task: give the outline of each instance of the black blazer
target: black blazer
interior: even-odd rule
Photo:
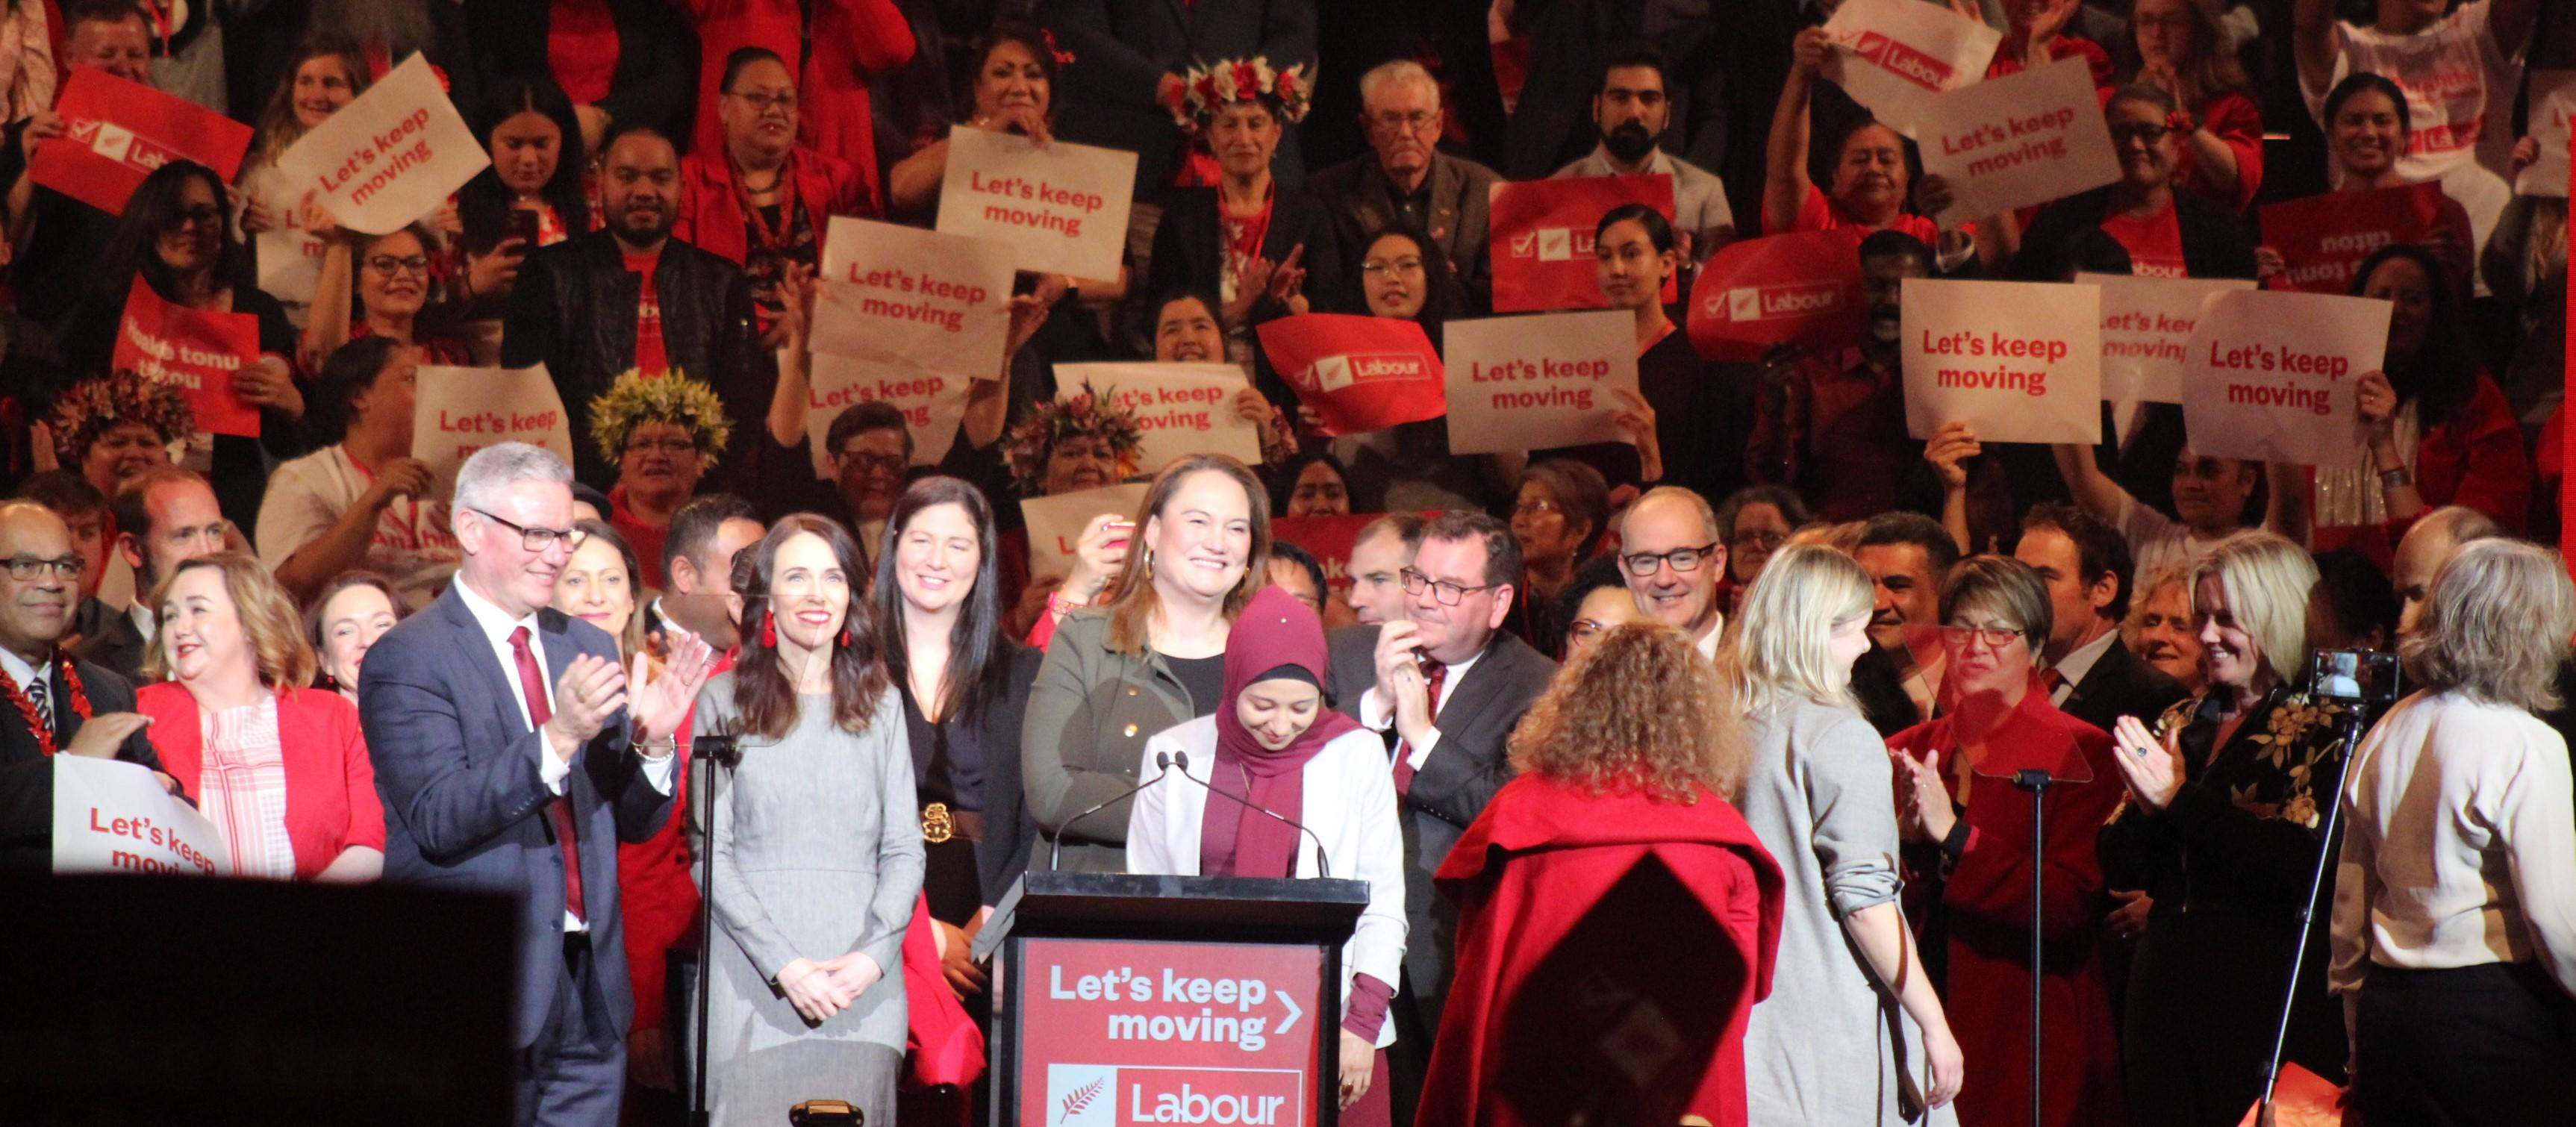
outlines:
[[[53,817],[53,761],[44,755],[35,735],[15,708],[0,709],[0,874],[15,872],[38,873],[50,871]],[[136,710],[132,684],[116,673],[92,663],[75,659],[74,668],[95,716]],[[57,749],[67,749],[84,722],[71,703],[69,688],[58,660],[47,667]],[[162,766],[144,731],[137,731],[126,739],[115,758],[160,770]]]
[[[463,600],[460,585],[452,585],[428,608],[397,625],[372,648],[360,687],[361,719],[386,816],[385,880],[443,890],[506,895],[520,907],[512,1046],[532,1046],[549,1013],[563,965],[563,925],[566,907],[563,855],[547,811],[555,796],[539,778],[539,757],[549,753],[510,688],[516,671],[506,670]],[[616,843],[644,841],[660,828],[673,809],[672,796],[653,789],[628,746],[631,720],[621,710],[577,756],[565,783],[576,826],[585,908],[600,1004],[614,1029],[626,1030],[634,1014],[619,908]],[[536,615],[550,685],[580,653],[619,662],[617,643],[597,627],[546,608]]]
[[[1003,691],[971,723],[981,759],[981,793],[976,796],[983,818],[983,836],[974,844],[982,904],[996,907],[1027,867],[1038,830],[1024,800],[1020,757],[1023,724],[1028,698],[1043,659],[1043,652],[1005,637],[992,658],[1008,666]],[[935,745],[918,735],[929,726],[919,713],[908,686],[901,686],[911,732],[911,753],[917,782],[931,778]]]
[[[1177,191],[1156,232],[1147,286],[1136,308],[1149,341],[1156,302],[1177,288],[1195,288],[1219,296],[1224,265],[1217,189],[1203,188]],[[1262,255],[1274,263],[1284,263],[1298,246],[1305,247],[1299,265],[1308,273],[1302,289],[1314,312],[1332,311],[1344,290],[1342,256],[1332,219],[1321,202],[1282,183],[1274,187],[1273,215],[1262,245]],[[1274,402],[1293,410],[1295,397],[1262,356],[1257,366],[1256,382]],[[1289,314],[1287,307],[1263,297],[1253,308],[1249,319],[1256,325]]]
[[[96,633],[84,637],[74,650],[74,656],[81,661],[104,667],[130,682],[141,680],[141,671],[148,643],[128,612],[109,612],[99,618]],[[146,598],[149,592],[137,592],[136,599]]]
[[[2253,241],[2238,216],[2190,191],[2175,190],[2173,200],[2188,275],[2195,278],[2253,279],[2256,271]],[[2100,226],[2109,213],[2112,189],[2105,187],[2060,200],[2037,216],[2023,236],[2021,250],[2013,261],[2012,276],[2025,281],[2062,281],[2069,268],[2068,255],[2074,241]]]
[[[1161,77],[1200,64],[1262,56],[1277,70],[1303,63],[1308,83],[1316,82],[1316,0],[1038,0],[1035,15],[1074,59],[1065,66],[1053,103],[1058,107],[1057,134],[1068,140],[1137,153],[1135,197],[1154,200],[1173,181],[1186,149],[1169,111],[1154,101]],[[1285,131],[1272,165],[1286,189],[1295,187],[1304,170],[1293,125]],[[1357,76],[1347,75],[1322,81],[1349,81]]]
[[[2075,685],[2060,709],[2068,715],[2109,733],[2118,717],[2128,714],[2151,724],[2166,710],[2189,694],[2179,682],[2134,656],[2123,643],[2115,639],[2109,648]]]
[[[652,124],[684,148],[691,135],[700,62],[696,32],[662,0],[610,0],[608,5],[618,40],[618,58],[608,95],[597,104],[614,122]],[[466,31],[480,85],[488,90],[508,76],[552,75],[549,50],[551,4],[537,0],[463,0]]]

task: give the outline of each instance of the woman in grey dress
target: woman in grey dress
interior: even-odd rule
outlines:
[[[1884,744],[1854,707],[1849,689],[1851,664],[1867,647],[1873,582],[1855,562],[1828,547],[1791,546],[1771,559],[1745,597],[1718,658],[1750,712],[1746,737],[1753,756],[1735,803],[1782,868],[1786,883],[1783,925],[1771,995],[1753,1010],[1746,1038],[1746,1076],[1752,1125],[1955,1123],[1947,1107],[1961,1085],[1961,1055],[1902,915],[1892,766]]]
[[[711,903],[719,938],[708,946],[713,968],[709,1071],[714,1123],[768,1127],[785,1122],[791,1106],[810,1099],[840,1099],[862,1108],[868,1124],[892,1124],[907,1025],[900,948],[925,871],[906,727],[861,603],[852,599],[860,555],[849,533],[828,519],[802,514],[782,520],[755,549],[754,584],[742,591],[746,634],[735,668],[709,681],[696,710],[696,737],[734,734],[738,761],[713,791]]]

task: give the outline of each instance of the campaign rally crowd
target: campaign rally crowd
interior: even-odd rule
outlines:
[[[2576,4],[2507,0],[15,0],[0,6],[0,493],[0,869],[53,868],[55,756],[135,762],[211,823],[233,877],[401,884],[512,897],[516,969],[443,989],[507,995],[518,1123],[673,1124],[702,1093],[720,1124],[776,1123],[804,1099],[846,1098],[873,1124],[956,1124],[987,1113],[994,974],[973,943],[1028,869],[1358,879],[1368,887],[1323,1053],[1347,1124],[2238,1124],[2279,1056],[2291,1089],[2383,1124],[2576,1124],[2576,804],[2569,781],[2576,604],[2559,544]],[[1941,316],[2006,316],[2138,279],[2191,280],[2282,332],[2359,322],[2368,350],[2283,395],[2315,422],[2279,428],[2260,401],[2080,386],[2072,433],[2023,427],[2067,394],[1980,413],[1929,359]],[[1116,183],[1036,190],[986,244],[1008,293],[930,283],[916,304],[857,299],[848,239],[946,239],[962,184],[989,193],[995,148],[1067,163],[1115,154]],[[377,87],[423,90],[470,128],[475,171],[379,222],[403,183],[457,158],[426,109],[318,181],[299,147]],[[1522,411],[1509,442],[1461,383],[1608,321],[1618,381]],[[1426,345],[1431,407],[1366,421],[1366,406],[1294,348],[1372,329]],[[2012,123],[2065,136],[1958,164],[1943,109],[2047,80],[2091,87],[2080,111]],[[952,310],[1001,342],[975,369],[917,353],[850,359]],[[1723,323],[1734,286],[1821,286],[1781,307],[1840,309],[1763,340]],[[100,154],[149,106],[179,134],[103,196]],[[1542,231],[1517,201],[1595,191],[1593,210]],[[2395,653],[2403,691],[2376,697],[2358,677],[2354,650]],[[1512,347],[1488,319],[1585,311]],[[1088,271],[1049,254],[1125,220]],[[456,439],[449,415],[490,407],[496,432]],[[1805,265],[1755,278],[1745,263],[1793,246]]]

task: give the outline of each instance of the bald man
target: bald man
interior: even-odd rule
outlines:
[[[133,686],[114,672],[64,653],[58,644],[71,621],[85,564],[63,519],[33,500],[0,503],[0,690],[16,707],[0,708],[0,873],[49,871],[51,862],[54,754],[133,761],[159,771],[160,765],[144,730],[148,721],[136,711]]]
[[[2421,515],[2401,540],[2392,559],[2394,586],[2401,604],[2397,638],[2402,639],[2411,635],[2432,582],[2440,567],[2469,542],[2507,535],[2503,526],[2480,511],[2460,506],[2445,506]]]

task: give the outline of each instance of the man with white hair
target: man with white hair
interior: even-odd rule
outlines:
[[[545,449],[504,442],[475,453],[459,471],[451,518],[464,559],[454,583],[426,610],[395,627],[370,650],[359,707],[388,824],[384,878],[509,896],[521,906],[520,961],[513,1018],[518,1124],[616,1125],[625,1077],[625,1034],[634,1016],[618,905],[617,844],[649,838],[671,814],[676,734],[712,664],[708,644],[674,628],[664,672],[657,680],[639,654],[630,672],[620,666],[617,642],[598,628],[550,608],[556,577],[585,536],[573,526],[569,467]]]
[[[1500,180],[1499,174],[1479,163],[1437,151],[1443,120],[1439,86],[1421,64],[1407,59],[1383,63],[1361,75],[1362,128],[1374,152],[1321,170],[1310,177],[1306,185],[1333,218],[1340,248],[1346,259],[1344,278],[1359,277],[1371,237],[1391,226],[1403,225],[1427,234],[1443,253],[1466,293],[1473,313],[1490,309],[1489,238],[1489,187]]]

